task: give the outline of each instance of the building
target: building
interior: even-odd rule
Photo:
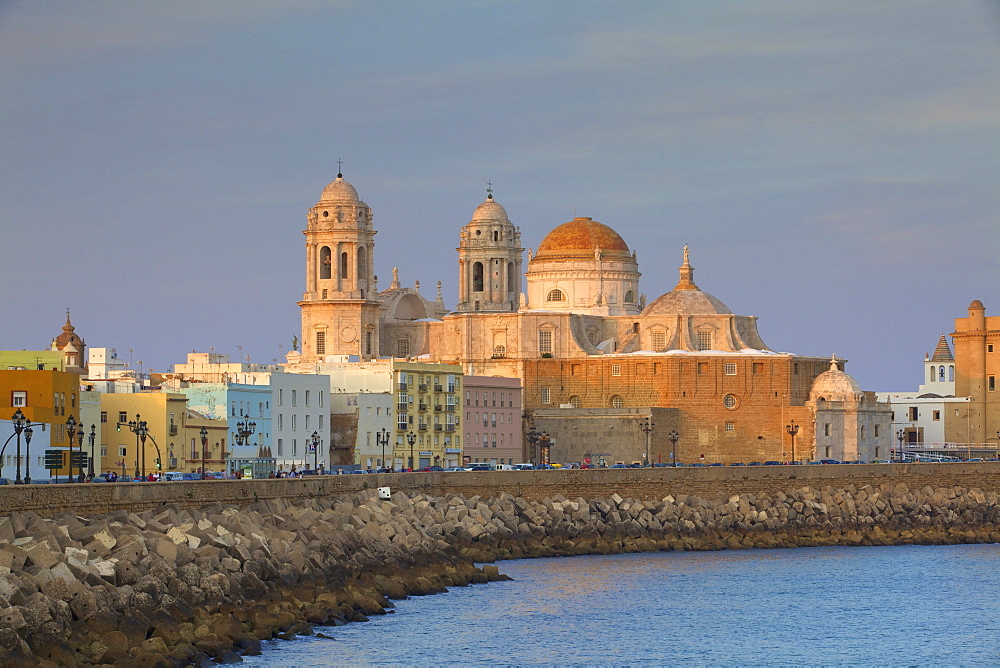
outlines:
[[[524,461],[521,403],[521,388],[519,379],[511,378],[474,376],[464,376],[464,406],[465,420],[463,424],[464,441],[463,452],[463,463],[482,462],[497,464],[512,464]]]
[[[100,450],[98,468],[100,472],[114,471],[121,475],[139,477],[171,470],[171,463],[185,460],[182,451],[188,445],[184,440],[192,436],[185,430],[187,410],[187,399],[183,394],[160,392],[141,392],[137,393],[100,393],[101,408],[98,439]]]
[[[67,308],[66,320],[61,333],[52,341],[51,350],[60,352],[64,357],[64,370],[80,374],[86,374],[86,343],[75,331],[70,319],[70,312]]]
[[[403,288],[395,269],[390,289],[379,292],[373,271],[376,233],[370,208],[340,173],[306,215],[306,289],[300,302],[303,348],[288,354],[289,363],[298,366],[321,365],[332,356],[354,356],[363,362],[392,357],[457,365],[469,376],[498,376],[522,380],[525,428],[533,425],[550,439],[553,461],[576,461],[583,453],[604,453],[614,460],[634,458],[633,446],[607,436],[632,431],[638,420],[652,418],[655,430],[646,436],[651,458],[659,459],[676,448],[666,437],[674,430],[681,435],[676,447],[679,459],[724,462],[792,458],[792,439],[796,439],[795,459],[811,459],[816,455],[815,404],[809,404],[813,382],[830,368],[829,357],[811,357],[773,351],[762,342],[755,317],[734,314],[722,301],[698,288],[686,246],[677,286],[649,303],[641,292],[638,254],[612,228],[588,217],[577,217],[550,230],[534,251],[528,247],[526,271],[522,274],[522,234],[490,191],[458,234],[459,305],[450,313],[439,296],[431,303],[415,288]],[[596,428],[561,434],[568,414],[551,411],[587,411],[605,421]],[[854,407],[862,414],[889,410],[870,398]],[[398,425],[413,418],[408,398],[397,406]],[[843,453],[864,451],[868,447],[859,441],[842,445]],[[417,413],[415,434],[431,428]],[[890,436],[879,430],[880,448],[888,448]],[[843,438],[860,438],[860,430],[846,429]],[[662,421],[653,419],[654,409],[672,409],[661,413]],[[432,463],[438,454],[419,457]],[[793,420],[800,430],[790,435]]]
[[[357,468],[370,469],[388,468],[394,466],[391,435],[395,433],[396,423],[394,416],[394,395],[388,392],[381,393],[361,392],[340,392],[330,395],[330,411],[331,439],[336,451],[345,455],[353,453],[353,461],[334,462],[334,468],[352,464]]]
[[[50,368],[45,370],[29,369],[0,370],[0,414],[3,424],[0,462],[3,477],[14,479],[18,469],[30,478],[40,479],[69,474],[69,455],[62,456],[63,466],[51,471],[45,470],[45,449],[68,451],[71,445],[66,423],[69,418],[80,419],[79,376],[75,373]],[[31,440],[29,444],[22,431],[20,442],[22,447],[19,460],[17,450],[18,441],[12,422],[17,411],[31,422]]]
[[[979,300],[973,300],[968,307],[968,317],[955,319],[955,331],[951,334],[954,344],[955,396],[969,396],[969,412],[967,420],[968,442],[975,446],[986,447],[987,443],[994,444],[1000,439],[1000,390],[996,381],[1000,374],[1000,316],[986,317],[984,304]]]

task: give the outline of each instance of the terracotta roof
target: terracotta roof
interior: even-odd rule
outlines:
[[[587,258],[594,259],[595,253],[600,248],[603,257],[619,259],[631,257],[630,249],[620,235],[611,228],[588,217],[578,217],[557,227],[546,236],[539,246],[534,258]]]

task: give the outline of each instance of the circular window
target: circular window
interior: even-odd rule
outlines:
[[[480,230],[476,230],[476,236],[480,236],[482,233],[482,231]]]
[[[729,394],[724,397],[723,401],[724,405],[727,409],[734,409],[738,406],[738,401],[736,396],[732,394]]]
[[[327,211],[323,211],[323,217],[327,217],[329,216],[329,212]]]
[[[612,407],[617,408],[623,408],[624,404],[623,398],[619,395],[615,395],[611,397],[610,403]]]

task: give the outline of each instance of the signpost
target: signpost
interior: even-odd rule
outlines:
[[[64,467],[64,450],[54,449],[46,449],[44,455],[44,465],[50,472],[55,471],[55,479],[58,483],[58,470]]]

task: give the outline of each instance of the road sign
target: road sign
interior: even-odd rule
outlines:
[[[53,449],[51,450],[45,450],[45,468],[49,470],[57,470],[64,467],[64,456],[65,450],[59,450]]]

